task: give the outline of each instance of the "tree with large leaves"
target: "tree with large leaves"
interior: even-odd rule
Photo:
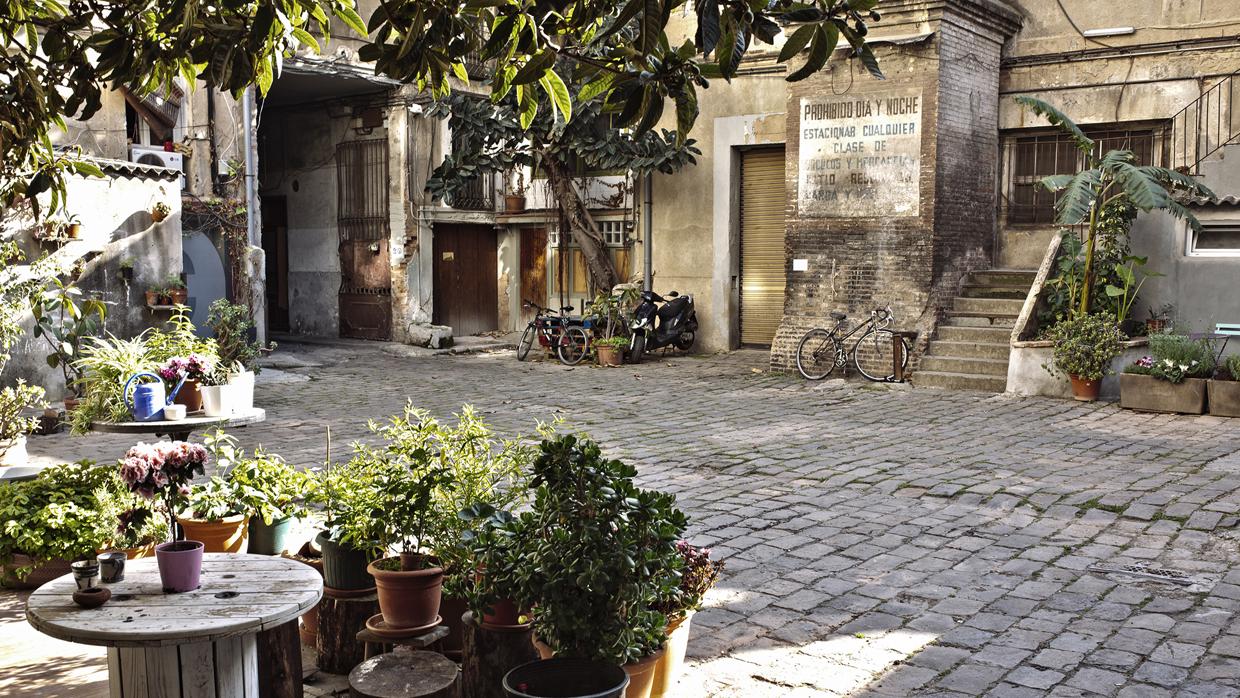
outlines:
[[[1192,177],[1168,168],[1151,165],[1138,165],[1132,151],[1120,149],[1101,152],[1096,142],[1068,117],[1052,105],[1033,97],[1021,96],[1015,100],[1064,132],[1082,155],[1086,168],[1075,174],[1061,174],[1045,177],[1040,184],[1059,195],[1056,201],[1057,223],[1064,226],[1086,225],[1083,280],[1075,316],[1084,316],[1090,314],[1095,278],[1094,261],[1102,215],[1110,204],[1126,200],[1141,211],[1164,210],[1186,222],[1195,233],[1201,231],[1201,224],[1176,196],[1213,200],[1217,198],[1212,191]]]

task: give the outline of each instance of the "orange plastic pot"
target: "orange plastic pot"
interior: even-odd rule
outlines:
[[[215,521],[206,521],[187,518],[177,518],[184,532],[185,539],[199,541],[204,544],[204,552],[213,553],[237,553],[244,552],[247,536],[249,516],[238,515]]]
[[[690,633],[691,619],[696,611],[689,611],[683,615],[671,620],[667,628],[667,642],[664,648],[664,654],[656,666],[651,693],[652,698],[670,697],[674,695],[674,690],[682,672]]]

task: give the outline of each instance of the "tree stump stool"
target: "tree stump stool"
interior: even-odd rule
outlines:
[[[392,652],[379,655],[358,665],[349,673],[350,695],[356,698],[460,698],[459,670],[456,664],[442,655],[434,652],[416,651],[398,647]]]
[[[319,605],[319,624],[316,642],[318,668],[323,671],[336,674],[349,674],[351,670],[365,660],[365,643],[358,640],[357,635],[365,626],[367,619],[379,613],[377,595],[373,592],[365,595],[343,598],[331,596],[329,590]]]
[[[538,653],[532,643],[532,629],[529,625],[493,628],[485,627],[475,622],[472,613],[465,613],[463,621],[462,698],[507,698],[501,682],[509,671],[517,666],[539,659]]]

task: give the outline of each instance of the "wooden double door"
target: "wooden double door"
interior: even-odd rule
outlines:
[[[493,227],[483,225],[435,224],[433,234],[433,323],[451,326],[455,335],[471,335],[498,329],[498,285],[497,234]]]

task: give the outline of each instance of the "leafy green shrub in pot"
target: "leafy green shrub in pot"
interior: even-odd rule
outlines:
[[[258,362],[262,352],[274,350],[276,346],[274,342],[265,347],[250,337],[254,334],[254,324],[248,307],[221,298],[213,302],[209,308],[207,324],[213,331],[218,348],[220,360],[227,365],[240,364],[243,370],[259,373],[260,369]]]
[[[249,554],[277,555],[285,550],[287,535],[293,521],[306,515],[305,499],[310,487],[311,475],[294,467],[279,456],[259,447],[249,456],[239,448],[235,439],[219,429],[204,438],[214,455],[217,465],[232,484],[239,503],[246,507],[249,518]]]
[[[674,495],[637,488],[633,482],[636,469],[619,461],[604,458],[597,445],[587,439],[565,436],[542,442],[542,452],[534,465],[535,498],[531,511],[521,513],[511,525],[518,535],[513,557],[522,561],[511,580],[520,606],[534,609],[535,634],[559,656],[588,658],[624,664],[649,658],[663,648],[668,617],[657,609],[678,594],[683,558],[675,546],[687,524],[687,518],[675,505]]]
[[[128,490],[115,467],[96,466],[90,461],[48,467],[32,480],[21,482],[0,482],[0,563],[5,581],[22,580],[37,566],[56,560],[68,561],[93,558],[98,551],[110,548],[136,548],[164,539],[168,527],[158,516],[154,516],[149,503]]]
[[[468,608],[484,626],[516,626],[529,617],[529,608],[519,608],[516,598],[519,593],[517,582],[521,575],[524,564],[522,542],[526,534],[522,529],[520,520],[507,511],[498,510],[488,504],[477,504],[460,512],[460,518],[473,526],[462,533],[462,541],[471,548],[477,571],[474,582],[467,591]]]
[[[1101,379],[1110,372],[1110,363],[1123,352],[1126,338],[1116,325],[1114,317],[1108,313],[1089,315],[1081,315],[1064,320],[1051,329],[1049,337],[1054,343],[1052,364],[1043,366],[1053,375],[1062,374],[1069,376],[1072,380],[1074,394],[1078,400],[1097,400]]]
[[[205,552],[219,552],[234,553],[243,552],[247,537],[250,503],[245,496],[231,480],[217,475],[205,482],[192,484],[188,494],[184,499],[184,506],[177,519],[184,532],[186,539],[203,542]]]
[[[1226,358],[1224,362],[1224,370],[1229,379],[1235,381],[1240,381],[1240,354],[1234,354]]]

